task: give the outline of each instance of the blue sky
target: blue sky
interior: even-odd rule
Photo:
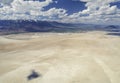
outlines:
[[[109,4],[112,6],[116,5],[120,10],[120,1],[116,2],[113,2]]]
[[[47,10],[53,7],[60,8],[65,8],[63,9],[67,10],[68,15],[69,14],[72,14],[83,10],[87,7],[85,7],[85,2],[83,2],[75,0],[76,1],[72,0],[52,0],[54,1],[58,1],[56,3],[52,3],[44,8],[46,9],[44,10]]]
[[[47,6],[44,7],[44,11],[46,11],[54,7],[57,8],[62,8],[66,10],[67,10],[67,12],[69,15],[83,10],[87,8],[85,6],[86,2],[84,2],[77,0],[51,0],[54,2],[52,3],[51,3]],[[32,0],[34,1],[38,1],[43,2],[46,0]],[[29,0],[23,0],[26,1],[31,1]]]
[[[80,23],[103,24],[120,24],[120,0],[0,0],[0,20],[16,20],[20,19],[29,20],[39,20],[56,21],[61,22],[76,23]]]

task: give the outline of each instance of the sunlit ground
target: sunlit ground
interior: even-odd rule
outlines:
[[[120,36],[106,35],[108,33],[104,32],[89,32],[87,33],[56,33],[35,33],[11,35],[4,36],[0,36],[0,83],[120,83]]]

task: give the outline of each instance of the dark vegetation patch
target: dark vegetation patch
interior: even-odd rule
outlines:
[[[120,36],[120,33],[108,33],[108,35]]]

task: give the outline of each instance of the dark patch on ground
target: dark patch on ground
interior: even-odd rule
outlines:
[[[120,36],[120,33],[110,33],[106,34],[109,35]]]
[[[34,70],[32,70],[31,73],[27,78],[28,80],[32,80],[37,78],[41,76],[39,73]]]

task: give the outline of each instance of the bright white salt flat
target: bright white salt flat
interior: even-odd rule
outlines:
[[[107,33],[103,32],[90,32],[86,33],[78,33],[56,34],[58,33],[50,34],[46,34],[48,33],[42,34],[24,34],[4,36],[0,36],[0,83],[120,83],[120,53],[120,37],[111,36],[109,35],[104,35]],[[27,78],[30,74],[32,70],[34,70],[40,74],[41,76],[32,80],[28,80]]]

